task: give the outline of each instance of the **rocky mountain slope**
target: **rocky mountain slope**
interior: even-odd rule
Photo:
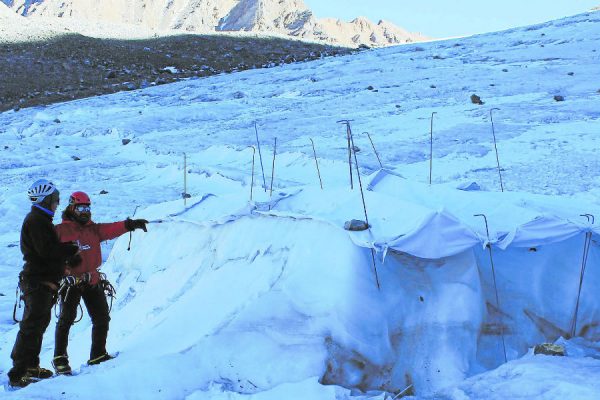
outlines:
[[[105,25],[105,36],[99,35],[97,24],[83,24],[74,20],[71,25],[61,23],[57,18],[46,21],[42,24],[35,18],[21,17],[0,3],[0,112],[9,110],[158,85],[192,77],[202,77],[241,70],[268,67],[340,54],[347,54],[351,49],[282,38],[264,37],[250,33],[226,33],[194,34],[183,32],[155,38],[148,29],[133,30],[134,25]],[[114,37],[129,37],[137,40],[121,40]]]
[[[117,0],[1,0],[19,14],[30,17],[58,17],[68,19],[100,21],[115,24],[133,24],[156,30],[176,29],[189,32],[204,33],[219,31],[244,31],[293,36],[305,40],[316,40],[330,44],[354,47],[361,45],[377,47],[428,40],[428,38],[418,33],[411,33],[385,21],[374,23],[360,16],[349,23],[333,19],[317,19],[302,0],[164,0],[160,1],[144,0],[121,1]]]

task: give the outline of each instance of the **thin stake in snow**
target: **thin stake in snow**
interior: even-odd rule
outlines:
[[[432,162],[433,142],[433,118],[436,113],[437,115],[437,112],[432,112],[431,116],[430,131],[430,160],[429,179],[429,183],[431,186],[432,182]]]
[[[350,125],[349,125],[352,120],[340,120],[336,122],[338,123],[345,124],[346,126],[347,142],[348,154],[349,168],[350,180],[351,190],[353,190],[353,185],[352,164],[352,157],[351,138]]]
[[[256,122],[254,123],[256,138],[259,155],[263,180],[263,187],[266,193],[266,182],[265,177],[263,164],[261,151],[259,138],[258,135],[257,125]]]
[[[187,156],[185,152],[184,155],[184,188],[183,195],[184,203],[184,207],[186,206],[187,198]]]
[[[271,178],[270,191],[270,198],[272,195],[273,188],[273,184],[275,169],[275,162],[276,154],[277,142],[277,138],[275,138],[274,143],[273,157],[272,170]]]
[[[253,192],[254,176],[255,160],[255,156],[256,150],[254,146],[249,146],[251,147],[253,151],[252,158],[252,163],[251,178],[250,197],[250,201],[254,200],[253,199]]]
[[[498,153],[496,141],[495,132],[492,113],[495,110],[501,110],[498,108],[494,108],[490,109],[490,117],[492,128],[493,139],[497,162],[497,166],[499,175],[501,190],[502,193],[503,191],[503,183],[501,174],[501,170],[500,166]]]
[[[580,298],[584,276],[590,247],[592,238],[592,232],[586,232],[582,261],[579,283],[578,290],[576,305],[574,315],[572,320],[570,334],[571,338],[576,336],[576,328]],[[582,214],[581,217],[586,217],[591,224],[594,224],[595,218],[592,214]]]
[[[315,159],[316,167],[320,183],[320,186],[322,190],[323,188],[322,181],[319,168],[317,156],[316,154],[314,142],[312,138],[309,138],[311,142],[313,151],[314,159]]]
[[[368,137],[370,141],[375,154],[381,169],[383,169],[383,166],[378,153],[375,147],[371,137],[369,133],[368,132],[364,132]]]
[[[489,232],[487,217],[483,214],[476,214],[473,216],[477,217],[480,216],[484,218],[486,228],[487,242],[486,246],[489,252],[491,268],[492,272],[493,282],[495,293],[496,303],[496,307],[500,316],[500,325],[502,341],[503,351],[505,362],[507,362],[506,348],[505,343],[504,328],[500,306],[496,280],[495,270],[493,260],[492,249]]]
[[[370,230],[370,226],[369,222],[363,188],[356,153],[356,149],[354,145],[352,132],[350,125],[350,120],[345,121],[347,128],[348,136],[350,139],[351,145],[351,149],[354,156],[354,161],[359,184],[359,185],[365,218],[365,221],[369,230]],[[376,282],[378,290],[380,290],[380,285],[376,265],[374,249],[370,247],[371,253],[373,266]]]

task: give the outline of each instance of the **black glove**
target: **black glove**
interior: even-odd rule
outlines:
[[[133,231],[136,229],[141,229],[145,232],[147,232],[146,223],[147,225],[148,221],[144,219],[137,219],[133,220],[129,218],[128,217],[125,221],[125,226],[128,231]]]
[[[69,267],[72,268],[76,267],[82,263],[82,258],[80,254],[78,253],[74,255],[67,258],[66,262]]]
[[[85,284],[89,284],[91,280],[92,277],[90,272],[85,272],[81,277],[81,282]]]

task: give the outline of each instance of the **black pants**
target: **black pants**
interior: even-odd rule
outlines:
[[[94,359],[106,353],[106,341],[108,333],[110,317],[108,305],[104,291],[100,285],[86,286],[75,286],[71,287],[66,295],[66,301],[63,301],[58,322],[57,321],[55,336],[55,356],[63,355],[67,355],[68,337],[70,329],[76,318],[79,304],[82,297],[92,322],[92,342],[90,354],[90,359]]]
[[[20,284],[22,295],[25,305],[23,317],[20,323],[20,327],[11,355],[13,362],[13,368],[7,373],[10,379],[15,380],[23,376],[27,368],[39,366],[39,355],[41,350],[43,335],[51,319],[51,311],[54,304],[56,292],[49,287],[43,284],[25,280],[21,280]]]

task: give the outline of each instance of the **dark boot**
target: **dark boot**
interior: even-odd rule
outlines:
[[[100,356],[93,359],[88,360],[87,364],[90,365],[96,365],[103,362],[116,358],[115,357],[107,353],[105,353]]]
[[[33,367],[27,368],[27,370],[25,376],[36,379],[46,379],[51,377],[54,375],[53,372],[47,369],[36,366],[38,367]]]
[[[16,388],[22,388],[32,383],[37,382],[40,380],[49,378],[53,376],[53,373],[49,370],[38,366],[34,367],[27,368],[26,372],[22,376],[18,377],[10,377],[9,385]]]
[[[62,375],[71,375],[72,371],[72,370],[69,364],[68,356],[64,355],[60,355],[62,356],[57,356],[53,358],[52,364],[57,374]]]
[[[9,383],[10,386],[14,388],[22,388],[27,386],[31,383],[35,382],[36,381],[25,375],[24,376],[16,378],[10,378]]]

